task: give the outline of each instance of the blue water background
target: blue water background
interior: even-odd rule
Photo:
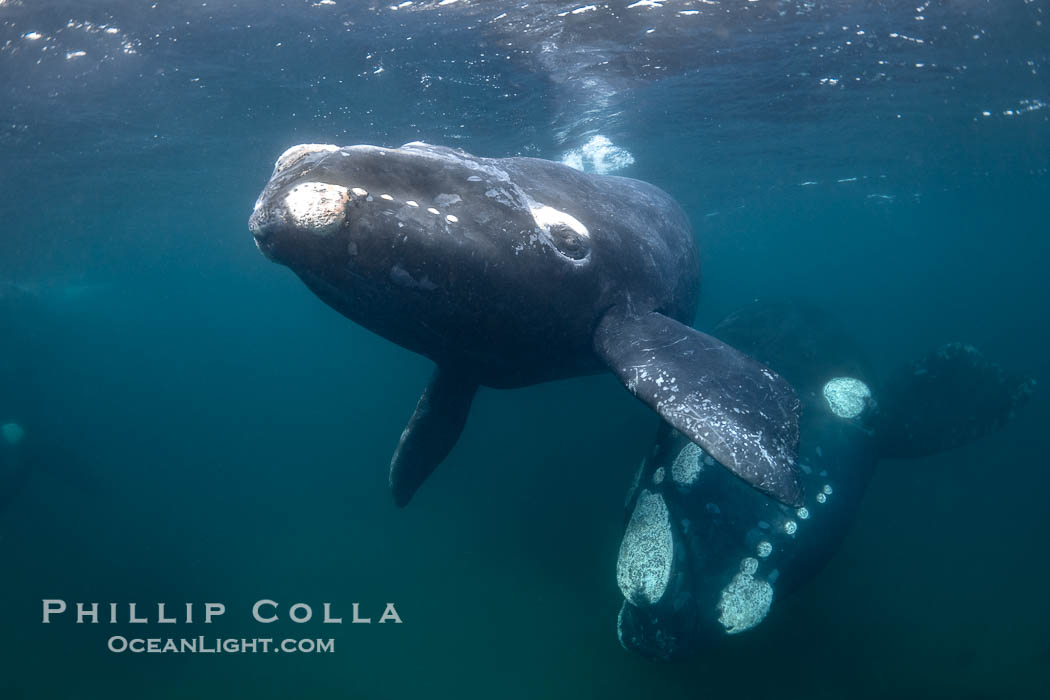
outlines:
[[[15,368],[0,406],[23,425],[39,467],[0,515],[0,698],[362,697],[559,698],[825,697],[1030,698],[1048,691],[1047,441],[1050,325],[1050,149],[1047,2],[731,3],[652,23],[659,31],[607,35],[598,10],[560,19],[554,2],[528,27],[511,22],[519,2],[404,8],[346,2],[34,3],[0,2],[0,279],[33,292],[0,356]],[[478,396],[461,443],[408,509],[396,510],[386,490],[386,464],[432,366],[340,317],[254,248],[245,222],[278,154],[295,143],[443,143],[483,155],[560,158],[600,132],[636,158],[622,174],[652,181],[678,198],[695,225],[704,263],[700,329],[755,297],[799,296],[835,313],[883,373],[946,341],[963,340],[1041,383],[1035,398],[1007,429],[968,448],[921,461],[883,463],[839,555],[810,586],[775,605],[765,624],[681,665],[654,664],[620,649],[614,628],[621,596],[614,580],[624,492],[655,431],[656,419],[607,375]],[[172,634],[335,636],[335,656],[132,656],[106,653],[104,639],[132,626],[40,625],[40,598],[74,601],[225,601],[230,610],[215,630],[175,626]],[[261,627],[249,621],[250,604],[262,597],[348,608],[356,600],[376,615],[395,600],[404,625]],[[551,35],[562,45],[551,57],[541,50]]]

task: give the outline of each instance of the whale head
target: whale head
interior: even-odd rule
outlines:
[[[416,142],[394,149],[365,145],[341,147],[325,144],[300,144],[285,151],[276,162],[271,178],[257,201],[248,225],[259,249],[271,260],[290,266],[298,272],[350,267],[360,279],[377,275],[384,279],[413,277],[418,285],[425,268],[447,253],[463,252],[462,239],[470,238],[471,247],[496,247],[538,226],[524,196],[508,183],[509,177],[491,162],[449,149]]]
[[[365,146],[339,147],[327,144],[301,144],[288,149],[277,159],[270,179],[256,203],[249,221],[249,228],[260,251],[271,260],[288,266],[297,271],[327,266],[337,259],[344,268],[361,252],[358,247],[371,234],[387,229],[405,228],[405,222],[395,214],[399,206],[420,209],[417,192],[405,193],[407,183],[398,181],[398,174],[404,171],[404,163],[396,163],[391,150]],[[431,229],[439,223],[420,217]],[[392,192],[402,195],[398,200]]]
[[[305,144],[292,147],[280,156],[248,222],[257,247],[270,260],[289,267],[320,298],[348,318],[398,344],[437,360],[470,351],[503,364],[510,353],[528,351],[538,340],[526,330],[539,324],[587,331],[578,344],[590,349],[592,325],[587,318],[602,287],[597,283],[589,229],[565,192],[590,177],[559,164],[536,161],[540,174],[519,182],[509,161],[476,157],[457,150],[415,142],[398,148]],[[455,338],[484,337],[488,345],[454,349]],[[552,304],[557,297],[576,299],[576,304]],[[548,186],[539,196],[534,188],[539,179]]]

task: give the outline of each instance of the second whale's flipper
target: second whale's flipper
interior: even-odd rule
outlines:
[[[879,411],[874,424],[881,456],[889,458],[918,458],[962,446],[1001,428],[1033,392],[1035,381],[1010,375],[971,345],[952,342],[895,371],[885,385],[879,401]]]
[[[800,403],[792,387],[776,373],[720,341],[656,312],[635,315],[615,307],[602,318],[595,335],[596,352],[631,392],[728,469],[755,488],[784,503],[800,506],[802,494],[796,463]]]
[[[424,481],[450,452],[460,436],[478,386],[476,382],[448,369],[438,366],[434,373],[403,433],[392,459],[389,478],[391,490],[396,504],[401,507],[407,504]]]

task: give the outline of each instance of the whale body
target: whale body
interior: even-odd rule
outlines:
[[[827,316],[813,308],[789,302],[761,302],[730,315],[715,328],[720,335],[771,366],[795,386],[803,403],[798,456],[804,495],[800,504],[787,506],[724,474],[714,457],[666,425],[660,428],[652,454],[642,465],[628,496],[624,531],[617,563],[617,580],[625,599],[617,621],[621,645],[645,656],[665,660],[689,657],[705,645],[754,628],[764,620],[775,600],[809,581],[831,558],[853,520],[878,461],[883,458],[916,458],[964,445],[1003,426],[1033,391],[1034,383],[1005,372],[971,346],[954,342],[900,368],[883,382],[877,381],[860,347]]]
[[[417,142],[398,148],[305,144],[288,149],[278,160],[248,222],[257,245],[267,258],[288,266],[322,300],[348,318],[390,340],[433,360],[438,366],[395,450],[389,478],[396,503],[403,506],[456,443],[478,386],[511,388],[610,370],[633,393],[748,484],[784,503],[797,503],[801,493],[795,457],[799,401],[788,384],[768,368],[710,336],[689,327],[699,301],[699,255],[689,220],[670,196],[650,184],[626,178],[586,174],[559,163],[531,158],[491,159]]]

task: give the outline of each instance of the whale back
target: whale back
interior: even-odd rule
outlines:
[[[627,521],[618,564],[618,580],[625,599],[619,623],[620,641],[626,647],[647,656],[665,659],[685,658],[701,646],[760,625],[775,600],[801,586],[830,559],[847,530],[879,458],[868,423],[874,414],[875,398],[870,396],[853,416],[829,400],[824,389],[838,379],[874,387],[870,367],[858,344],[839,330],[834,318],[802,302],[755,302],[727,316],[712,332],[778,373],[795,388],[803,405],[799,425],[798,465],[803,494],[800,503],[788,506],[756,490],[719,467],[717,460],[678,433],[662,428],[651,456],[643,463],[627,504]]]
[[[819,389],[832,377],[855,377],[873,387],[874,381],[870,364],[861,347],[843,331],[834,317],[816,307],[800,301],[756,301],[728,315],[715,327],[713,334],[774,369],[798,390],[804,402],[807,396],[815,396]]]
[[[809,581],[832,557],[855,516],[875,466],[883,455],[916,457],[967,443],[1003,425],[1031,392],[1034,384],[1004,371],[971,347],[953,343],[897,370],[884,385],[875,383],[861,349],[838,329],[832,317],[797,302],[753,303],[726,318],[714,332],[768,365],[794,385],[803,403],[798,457],[804,494],[802,507],[790,508],[747,486],[716,466],[712,457],[675,432],[662,428],[651,455],[643,462],[630,493],[618,565],[618,582],[625,599],[618,624],[622,646],[647,656],[670,660],[690,656],[702,646],[759,626],[779,598]]]
[[[919,458],[967,445],[1003,427],[1034,392],[1035,381],[1006,371],[971,344],[949,343],[897,369],[888,377],[881,395],[880,409],[874,423],[882,456],[890,458]]]

